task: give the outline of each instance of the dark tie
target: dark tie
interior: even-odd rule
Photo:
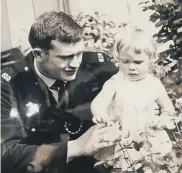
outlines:
[[[65,110],[68,106],[69,102],[69,96],[67,90],[67,83],[64,82],[59,80],[55,80],[57,81],[49,88],[52,89],[59,91],[58,92],[58,105],[56,106],[64,108]]]
[[[57,81],[49,88],[52,89],[57,90],[59,94],[58,99],[58,105],[57,103],[56,108],[61,108],[63,111],[68,108],[69,102],[69,95],[67,90],[69,83],[66,83],[62,81]],[[75,128],[75,124],[77,124],[78,123],[74,121],[75,119],[73,117],[69,120],[65,120],[64,125],[64,126],[66,133],[61,133],[60,135],[61,141],[68,141],[70,139],[70,135],[77,135],[82,129],[83,123],[81,122],[80,124],[80,119],[79,121],[80,125],[79,123],[79,128],[73,131],[70,129]],[[77,121],[78,121],[78,120],[76,117]]]

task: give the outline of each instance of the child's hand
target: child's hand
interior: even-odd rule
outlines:
[[[174,117],[170,115],[167,114],[169,113],[165,113],[165,112],[161,114],[159,118],[160,118],[160,122],[162,122],[163,126],[167,127],[169,129],[174,129],[175,127],[174,121]]]
[[[162,114],[161,115],[157,117],[156,115],[155,119],[151,122],[153,123],[149,126],[154,127],[159,129],[163,129],[167,127],[169,129],[174,129],[175,127],[173,117],[171,116],[166,115],[166,116]]]
[[[107,125],[111,123],[112,122],[108,119],[110,118],[104,117],[99,117],[97,116],[96,118],[96,116],[92,118],[92,121],[96,124],[107,124]]]
[[[156,116],[155,119],[153,119],[149,125],[149,127],[150,127],[157,129],[163,129],[164,127],[160,120],[158,116]]]

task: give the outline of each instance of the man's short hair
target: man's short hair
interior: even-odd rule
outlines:
[[[46,12],[39,16],[36,20],[31,27],[29,35],[29,42],[33,49],[37,47],[41,48],[50,49],[51,45],[50,44],[52,40],[57,40],[63,43],[74,43],[79,42],[82,38],[83,28],[76,23],[70,16],[62,12],[50,11],[52,12]]]
[[[131,50],[137,54],[144,53],[151,59],[149,60],[155,60],[157,57],[157,44],[153,37],[150,34],[136,26],[135,26],[128,24],[123,30],[121,33],[119,33],[116,39],[116,41],[113,52],[113,56],[117,59],[119,58],[119,51],[126,51]]]

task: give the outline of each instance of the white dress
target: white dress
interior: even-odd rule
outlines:
[[[116,113],[118,115],[120,122],[121,120],[122,129],[123,133],[128,133],[129,130],[131,132],[129,133],[135,132],[138,130],[143,130],[155,117],[153,104],[157,99],[158,98],[163,87],[161,87],[161,82],[150,74],[147,75],[146,78],[140,81],[131,81],[124,77],[124,75],[120,72],[117,73],[117,74],[113,76],[111,80],[115,81],[115,89],[116,95],[115,93],[114,103],[115,113],[111,111],[110,116],[111,116]]]
[[[160,95],[161,92],[165,92],[162,83],[158,79],[154,77],[150,74],[147,75],[146,78],[140,81],[131,81],[125,78],[121,72],[119,72],[111,78],[110,81],[113,84],[111,89],[115,89],[115,94],[108,110],[109,117],[114,116],[119,120],[122,127],[122,138],[120,144],[115,147],[115,155],[113,155],[114,150],[111,147],[110,151],[104,150],[99,154],[100,160],[103,158],[110,160],[112,160],[112,158],[120,156],[120,160],[117,162],[117,166],[125,170],[128,168],[128,164],[124,158],[126,153],[126,150],[121,150],[121,145],[123,144],[124,138],[130,134],[130,136],[134,135],[136,137],[137,132],[145,131],[149,125],[156,117],[154,110],[154,103]],[[145,154],[148,154],[151,152],[158,153],[160,152],[162,156],[166,155],[171,150],[172,146],[171,142],[165,130],[149,130],[152,136],[148,136],[147,139],[152,145],[150,149],[149,153],[143,152],[142,154],[142,148],[139,152],[134,149],[127,149],[127,152],[129,154],[132,161],[138,160],[140,158],[145,157]],[[117,151],[120,150],[120,152]]]

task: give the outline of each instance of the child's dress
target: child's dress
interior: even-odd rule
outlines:
[[[172,147],[170,140],[167,134],[164,130],[153,130],[148,128],[151,124],[154,119],[157,118],[154,112],[154,108],[153,104],[157,99],[160,95],[161,92],[165,92],[163,86],[159,80],[149,74],[146,77],[146,78],[140,81],[131,81],[125,78],[120,71],[110,79],[114,83],[115,89],[115,94],[108,110],[109,117],[115,116],[120,123],[122,130],[122,138],[120,144],[115,147],[115,155],[111,154],[111,150],[107,153],[106,149],[100,152],[100,158],[96,157],[97,159],[101,160],[107,156],[107,159],[110,160],[115,157],[121,156],[117,166],[122,168],[124,170],[128,169],[128,165],[124,157],[129,154],[130,159],[134,161],[140,158],[144,157],[145,153],[139,152],[134,149],[127,149],[126,153],[121,150],[121,146],[131,143],[137,139],[141,133],[148,131],[151,134],[146,138],[152,146],[150,149],[153,152],[160,153],[162,156],[168,153]],[[142,138],[146,137],[144,133],[143,134]],[[109,158],[109,152],[110,152],[110,158]],[[118,150],[120,151],[118,155]]]
[[[109,110],[111,111],[109,116],[113,116],[112,114],[117,114],[118,117],[121,122],[122,127],[122,131],[124,134],[130,132],[130,133],[135,132],[138,130],[143,130],[155,117],[153,103],[156,101],[160,94],[163,87],[159,80],[158,80],[151,75],[149,73],[146,77],[146,78],[140,81],[131,81],[124,77],[124,75],[120,72],[119,72],[115,75],[114,75],[112,79],[109,80],[115,80],[115,87],[116,85],[115,92],[116,92],[115,97],[113,101],[115,102],[113,113],[111,113],[112,111],[113,110]]]

